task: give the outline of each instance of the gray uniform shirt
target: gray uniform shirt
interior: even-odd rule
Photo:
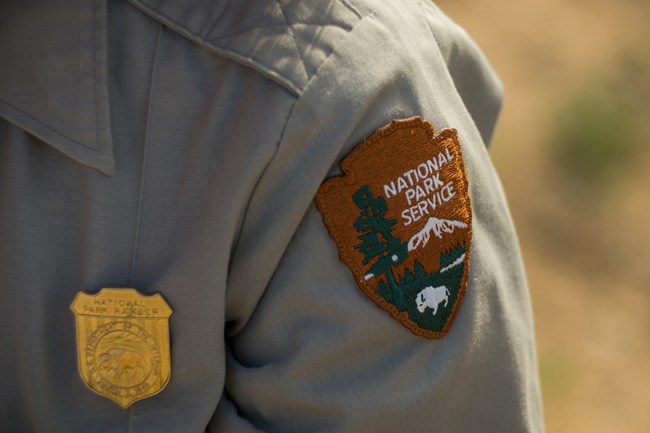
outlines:
[[[436,432],[538,432],[543,431],[529,298],[512,224],[501,188],[486,150],[500,105],[501,87],[479,50],[465,34],[428,1],[405,0],[398,2],[361,0],[253,1],[78,0],[63,2],[1,2],[0,15],[0,427],[3,432]],[[450,332],[440,341],[414,335],[363,295],[339,255],[312,200],[325,178],[340,173],[338,162],[368,135],[391,120],[420,116],[438,128],[453,127],[459,131],[473,206],[472,258],[467,292]],[[78,291],[94,293],[104,287],[133,287],[147,294],[162,293],[174,310],[170,322],[172,374],[167,388],[125,409],[87,389],[78,374],[74,317],[69,307]]]

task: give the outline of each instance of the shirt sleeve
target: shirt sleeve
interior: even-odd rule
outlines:
[[[277,151],[252,196],[231,265],[226,305],[227,359],[225,390],[208,431],[349,432],[502,431],[541,432],[542,423],[529,298],[516,237],[501,187],[485,149],[500,105],[501,86],[475,45],[432,6],[425,5],[414,11],[388,6],[362,19],[336,48],[296,101]],[[431,122],[435,129],[457,128],[465,160],[473,213],[472,257],[466,295],[450,332],[441,340],[430,340],[413,334],[371,301],[358,289],[351,271],[342,263],[312,198],[326,177],[340,174],[339,161],[372,132],[393,120],[419,116]]]

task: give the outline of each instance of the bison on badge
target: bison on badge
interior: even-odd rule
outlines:
[[[440,286],[436,287],[428,286],[416,295],[416,302],[417,308],[420,313],[424,313],[427,307],[434,309],[432,315],[436,315],[439,304],[444,301],[444,307],[446,307],[448,303],[450,292],[446,286]]]
[[[133,351],[120,348],[110,348],[109,350],[99,355],[100,368],[107,372],[111,372],[114,379],[120,381],[126,380],[128,381],[138,379],[146,375],[147,367],[146,358],[140,353]]]

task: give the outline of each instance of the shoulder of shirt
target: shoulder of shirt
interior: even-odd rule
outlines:
[[[371,17],[380,20],[391,19],[390,8],[419,8],[413,13],[421,14],[417,0],[407,0],[393,6],[392,2],[366,0],[304,0],[292,2],[286,0],[237,2],[233,1],[195,0],[191,2],[181,2],[162,0],[129,0],[133,4],[158,21],[187,38],[217,54],[231,59],[254,69],[283,86],[296,96],[300,95],[332,53],[346,48],[346,41],[360,22]],[[441,14],[440,28],[422,28],[430,35],[432,31],[442,51],[463,34]],[[374,26],[379,33],[372,36],[390,38],[390,34],[381,35],[381,26]],[[437,10],[429,0],[427,5],[435,14]]]

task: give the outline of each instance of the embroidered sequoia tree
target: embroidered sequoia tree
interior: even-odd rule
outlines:
[[[365,275],[366,280],[384,275],[388,283],[387,287],[384,281],[379,281],[378,288],[381,296],[393,302],[398,309],[403,310],[406,306],[406,300],[402,290],[395,281],[391,267],[399,264],[406,259],[408,245],[401,242],[400,238],[392,237],[392,227],[396,224],[395,220],[384,219],[387,208],[386,200],[382,197],[374,198],[366,184],[353,194],[353,200],[360,210],[360,216],[354,223],[355,229],[362,234],[357,238],[361,240],[354,248],[364,254],[363,265],[367,264],[372,260],[376,260]]]

